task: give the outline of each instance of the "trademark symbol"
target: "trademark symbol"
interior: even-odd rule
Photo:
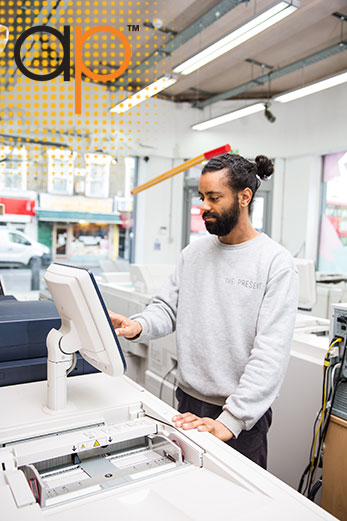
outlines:
[[[133,32],[138,32],[140,31],[140,27],[139,25],[129,24],[127,25],[128,31]]]

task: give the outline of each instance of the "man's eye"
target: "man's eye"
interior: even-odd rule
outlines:
[[[213,203],[214,202],[218,201],[219,197],[210,197],[210,199]]]

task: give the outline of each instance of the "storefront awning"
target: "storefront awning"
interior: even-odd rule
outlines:
[[[44,210],[36,209],[36,215],[40,221],[59,222],[78,222],[83,221],[96,223],[97,222],[106,223],[121,224],[122,222],[119,214],[113,214],[84,212],[68,211]]]

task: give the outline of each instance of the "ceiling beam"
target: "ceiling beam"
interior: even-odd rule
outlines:
[[[237,95],[248,91],[258,86],[263,85],[273,80],[300,69],[347,50],[347,41],[341,41],[339,43],[318,52],[296,61],[284,67],[274,70],[272,70],[253,79],[245,83],[217,95],[211,97],[205,100],[194,104],[193,106],[201,109],[219,101],[231,98]]]
[[[149,56],[142,61],[140,65],[132,67],[132,73],[126,73],[122,75],[122,82],[118,81],[113,84],[113,86],[123,85],[126,80],[134,74],[139,75],[172,53],[181,46],[212,24],[234,8],[243,3],[246,3],[250,0],[222,0],[204,14],[158,49],[157,49]]]

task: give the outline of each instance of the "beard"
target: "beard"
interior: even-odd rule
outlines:
[[[204,220],[207,217],[212,217],[215,219],[212,221],[205,221],[205,225],[208,232],[215,235],[220,236],[224,236],[229,234],[238,222],[240,214],[240,210],[238,201],[236,197],[232,205],[229,209],[224,211],[220,214],[215,213],[211,212],[204,212],[202,216]]]

